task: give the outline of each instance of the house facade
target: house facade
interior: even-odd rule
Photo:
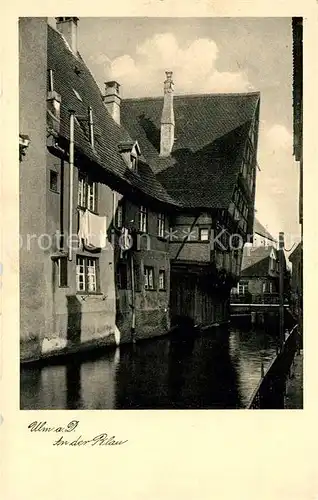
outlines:
[[[84,345],[125,342],[140,337],[165,333],[170,327],[168,310],[170,270],[167,241],[164,237],[165,225],[174,203],[156,178],[144,159],[137,143],[120,124],[120,106],[119,85],[115,82],[108,82],[103,96],[77,50],[78,18],[57,18],[57,30],[48,25],[46,18],[21,18],[19,22],[20,48],[20,234],[21,240],[20,263],[21,359],[31,359],[63,349],[77,349]],[[28,149],[23,145],[27,137],[29,141]],[[148,274],[148,285],[143,279]]]
[[[241,267],[240,278],[236,286],[231,289],[231,298],[232,302],[278,302],[279,286],[279,254],[277,246],[277,242],[264,226],[255,217],[254,224],[252,241],[248,242],[244,247]]]
[[[259,93],[237,94],[175,95],[172,71],[166,71],[162,97],[127,99],[122,102],[122,121],[131,134],[137,137],[143,151],[157,178],[172,198],[179,203],[170,219],[169,240],[170,272],[170,317],[173,325],[184,318],[198,325],[207,325],[229,321],[229,307],[230,289],[239,279],[243,246],[252,230],[256,181],[258,128],[260,98]]]
[[[121,100],[119,82],[107,82],[102,93],[78,51],[79,21],[77,17],[59,17],[55,29],[48,25],[46,18],[21,18],[19,22],[20,50],[20,236],[21,240],[20,269],[21,360],[29,360],[63,351],[76,351],[86,347],[128,342],[166,333],[182,316],[201,326],[228,320],[230,290],[240,277],[242,247],[253,224],[259,108],[259,93],[197,96],[174,96],[172,73],[167,71],[161,98]]]
[[[299,165],[299,221],[301,233],[301,241],[288,258],[292,264],[292,278],[291,282],[292,294],[292,305],[295,313],[298,319],[300,330],[302,333],[303,309],[303,278],[302,274],[303,262],[303,19],[295,17],[292,21],[293,43],[293,147],[294,159]]]
[[[272,301],[276,298],[278,303],[279,285],[279,267],[278,252],[273,246],[269,247],[259,246],[261,247],[248,247],[244,249],[241,273],[241,278],[238,284],[237,289],[238,295],[246,296],[250,295],[252,302],[261,302]]]

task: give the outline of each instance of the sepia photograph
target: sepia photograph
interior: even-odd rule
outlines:
[[[303,18],[293,17],[20,17],[18,24],[19,50],[19,253],[20,321],[20,410],[166,410],[303,409]]]

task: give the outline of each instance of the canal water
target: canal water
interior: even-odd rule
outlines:
[[[56,364],[44,367],[21,367],[21,378],[20,409],[227,409],[244,408],[249,400],[261,376],[261,364],[266,368],[276,354],[276,336],[262,330],[246,331],[241,329],[216,327],[182,343],[167,336],[121,347],[85,361],[75,358],[63,364]]]

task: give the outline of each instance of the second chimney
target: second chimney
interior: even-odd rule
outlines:
[[[172,80],[172,71],[166,71],[166,79],[164,83],[164,100],[161,121],[160,148],[160,157],[166,157],[170,156],[173,147],[174,141],[174,136],[175,122],[174,117],[173,102],[174,84]]]
[[[78,48],[77,43],[77,29],[78,17],[56,17],[56,28],[64,37],[73,53],[77,55]]]
[[[116,123],[120,125],[120,107],[121,99],[119,90],[120,86],[117,81],[110,81],[105,83],[105,94],[103,100],[107,110],[112,117]]]

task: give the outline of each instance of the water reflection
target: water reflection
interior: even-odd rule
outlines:
[[[41,369],[25,368],[21,369],[21,409],[28,409],[195,409],[222,409],[241,408],[245,406],[259,379],[262,361],[267,365],[275,354],[275,339],[264,332],[247,332],[215,328],[210,331],[184,342],[168,337],[144,341],[135,345],[122,346],[95,359],[83,361],[74,359],[66,365],[47,366]]]
[[[229,348],[232,362],[235,367],[238,374],[238,382],[242,405],[245,407],[260,379],[262,371],[262,365],[265,372],[274,356],[275,358],[278,337],[275,333],[271,334],[267,333],[263,330],[243,331],[245,330],[231,329]]]

